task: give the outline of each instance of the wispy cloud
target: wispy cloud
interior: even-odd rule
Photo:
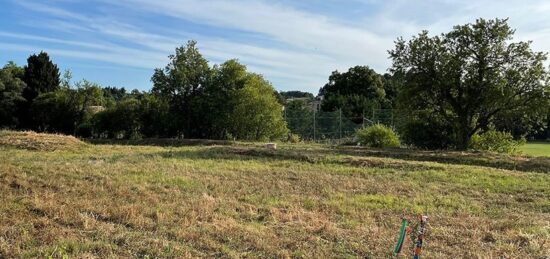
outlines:
[[[376,27],[376,24],[360,27],[345,25],[328,17],[309,13],[284,6],[260,1],[240,1],[236,3],[232,1],[176,1],[172,0],[162,1],[123,0],[116,2],[130,8],[171,16],[178,19],[204,23],[213,26],[251,32],[267,36],[273,42],[264,42],[258,43],[268,47],[277,43],[283,43],[282,49],[290,53],[296,52],[325,57],[329,63],[303,63],[304,67],[315,66],[328,75],[329,70],[357,64],[368,63],[382,70],[386,65],[386,49],[393,39],[379,36],[371,32],[368,27]]]

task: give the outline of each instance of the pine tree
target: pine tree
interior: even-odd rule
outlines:
[[[38,55],[34,54],[27,59],[27,64],[25,67],[24,80],[27,86],[23,92],[23,96],[29,103],[40,94],[54,91],[59,89],[60,81],[60,73],[57,65],[52,62],[46,52],[42,52]]]

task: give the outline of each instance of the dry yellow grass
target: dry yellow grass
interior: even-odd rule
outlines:
[[[0,145],[13,147],[22,149],[33,150],[51,151],[56,150],[73,150],[81,147],[87,144],[72,136],[53,134],[46,134],[29,131],[22,131],[18,132],[12,131],[0,131]]]
[[[396,240],[401,217],[416,218],[417,213],[428,213],[430,217],[425,246],[425,258],[548,258],[550,251],[550,175],[543,170],[550,160],[511,159],[484,155],[422,153],[400,150],[389,151],[354,148],[334,148],[318,145],[280,145],[277,150],[266,150],[261,146],[236,144],[232,146],[194,146],[170,147],[103,145],[83,145],[76,149],[49,151],[0,147],[0,257],[61,257],[65,255],[78,258],[135,257],[165,257],[286,258],[295,257],[318,258],[389,258]]]

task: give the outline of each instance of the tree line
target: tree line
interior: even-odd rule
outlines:
[[[474,23],[456,26],[450,31],[432,37],[426,30],[408,40],[397,38],[394,49],[387,51],[393,64],[383,76],[367,66],[355,66],[344,72],[334,71],[319,92],[319,96],[323,96],[322,110],[327,112],[340,111],[346,117],[359,121],[371,109],[393,109],[405,112],[407,119],[395,126],[404,142],[421,148],[467,148],[473,135],[490,129],[509,132],[516,136],[542,136],[550,118],[550,76],[543,63],[547,60],[547,53],[532,51],[530,42],[513,42],[514,30],[510,28],[506,19],[478,20]],[[246,66],[233,59],[211,66],[198,50],[195,41],[189,41],[186,45],[177,48],[166,66],[155,70],[151,78],[154,87],[149,91],[127,91],[123,88],[103,87],[85,80],[71,84],[71,75],[67,72],[61,75],[58,68],[44,52],[30,56],[23,68],[9,61],[0,71],[0,127],[64,133],[85,137],[131,138],[152,137],[171,137],[250,140],[283,139],[288,136],[289,130],[283,116],[283,104],[292,116],[311,113],[306,100],[315,98],[312,94],[298,91],[278,92],[260,75],[248,71]]]
[[[2,97],[0,105],[0,126],[7,128],[24,129],[77,135],[83,137],[128,138],[157,137],[172,137],[251,140],[282,139],[289,133],[282,116],[283,107],[273,86],[260,75],[247,71],[247,67],[236,60],[229,60],[219,65],[209,66],[208,62],[197,49],[195,41],[189,41],[187,45],[177,48],[175,54],[170,56],[170,63],[161,69],[156,69],[152,77],[153,87],[151,91],[143,92],[135,90],[129,93],[123,88],[108,87],[102,88],[97,84],[84,80],[71,85],[71,76],[69,72],[61,76],[58,68],[45,52],[28,57],[27,66],[19,67],[11,61],[0,70],[0,92]]]

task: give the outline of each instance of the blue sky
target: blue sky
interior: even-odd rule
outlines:
[[[30,54],[45,50],[62,69],[71,69],[74,80],[86,79],[105,85],[147,90],[151,88],[150,78],[154,68],[163,67],[168,61],[167,57],[175,48],[191,39],[197,40],[199,49],[212,65],[233,58],[239,59],[251,71],[263,74],[279,90],[301,90],[316,93],[333,70],[343,70],[356,65],[368,65],[383,74],[390,64],[386,52],[393,47],[393,41],[400,36],[407,38],[425,29],[434,34],[450,30],[453,25],[473,22],[477,18],[510,18],[510,24],[517,29],[515,40],[532,40],[534,50],[550,52],[550,0],[504,0],[500,1],[476,0],[346,0],[284,0],[280,1],[256,0],[165,0],[161,1],[143,0],[59,0],[41,1],[19,0],[0,0],[0,63],[12,60],[22,66]]]

